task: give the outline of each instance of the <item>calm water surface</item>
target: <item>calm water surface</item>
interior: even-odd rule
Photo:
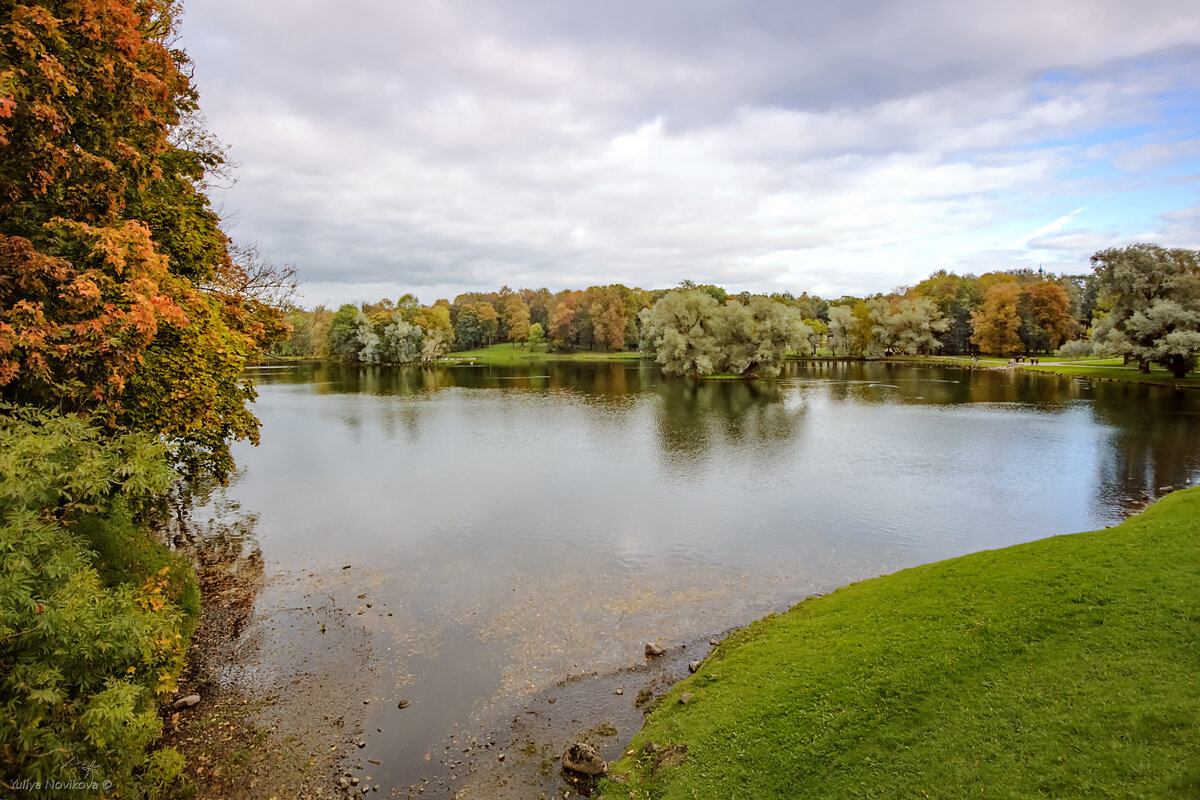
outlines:
[[[215,496],[206,513],[238,515],[257,539],[270,581],[258,600],[272,637],[254,671],[283,676],[321,643],[313,621],[287,612],[311,608],[361,632],[370,667],[367,754],[382,762],[375,779],[407,786],[446,736],[517,697],[572,674],[636,663],[645,639],[679,642],[716,633],[846,582],[975,551],[1113,524],[1146,492],[1200,478],[1200,392],[1077,381],[1039,375],[876,364],[793,364],[777,382],[666,380],[650,365],[602,363],[503,368],[364,368],[323,365],[256,370],[263,443],[235,450],[240,469],[232,486]],[[409,710],[396,711],[398,696],[412,700]]]

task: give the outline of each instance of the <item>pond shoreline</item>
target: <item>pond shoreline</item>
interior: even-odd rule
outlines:
[[[535,795],[588,797],[593,785],[561,769],[561,754],[576,740],[592,744],[606,761],[619,760],[642,726],[645,717],[689,672],[689,662],[703,660],[716,645],[746,625],[678,642],[663,642],[666,652],[620,668],[563,675],[551,685],[463,721],[459,729],[446,733],[441,750],[432,749],[425,770],[412,773],[409,784],[390,786],[371,778],[377,759],[364,760],[359,749],[366,736],[364,704],[371,691],[364,683],[330,678],[368,669],[373,659],[354,624],[332,625],[320,640],[322,646],[301,656],[304,667],[281,687],[229,679],[229,675],[254,670],[264,657],[255,625],[281,625],[279,614],[254,607],[263,580],[257,554],[234,568],[201,552],[191,551],[204,597],[202,618],[191,645],[179,695],[200,694],[201,702],[195,709],[164,710],[164,745],[177,747],[187,760],[187,775],[197,797],[242,800],[274,795],[302,798],[328,797],[346,779],[350,795],[361,789],[395,797],[441,797],[515,800]],[[314,624],[346,609],[325,606],[289,610],[289,616]],[[306,595],[322,588],[322,578],[310,572],[298,578]],[[1125,506],[1131,518],[1155,502],[1148,497]],[[779,607],[773,613],[782,613],[818,592]],[[307,667],[325,665],[325,676]]]
[[[321,677],[314,669],[302,669],[282,688],[230,680],[228,675],[254,669],[264,656],[254,626],[281,624],[276,615],[253,606],[264,579],[259,567],[236,569],[193,550],[204,598],[202,618],[187,655],[187,666],[180,682],[180,696],[197,692],[203,700],[195,709],[164,710],[164,745],[177,747],[187,760],[187,777],[199,797],[244,800],[274,795],[310,799],[341,792],[340,781],[347,781],[346,797],[365,789],[388,796],[502,800],[516,800],[533,796],[588,796],[594,785],[562,770],[562,753],[577,740],[594,746],[608,763],[623,757],[648,713],[689,673],[689,662],[703,660],[715,646],[745,625],[675,643],[665,642],[665,654],[615,669],[563,675],[553,684],[472,718],[445,735],[442,750],[433,749],[425,770],[412,771],[407,786],[390,786],[371,779],[376,760],[365,760],[358,750],[366,735],[363,698],[371,695],[363,681],[330,680],[330,674],[352,674],[369,667],[373,657],[354,625],[334,625],[320,638],[321,649],[307,652],[300,661],[333,667]],[[346,607],[289,608],[289,615],[313,625]],[[321,578],[309,573],[300,577],[305,595],[323,587]],[[1131,518],[1154,502],[1150,497],[1126,507]],[[820,592],[774,609],[779,614]]]
[[[1044,793],[1051,773],[1057,787],[1085,788],[1096,794],[1161,796],[1196,786],[1196,776],[1185,767],[1200,741],[1187,709],[1200,707],[1200,698],[1186,668],[1197,641],[1196,627],[1175,623],[1195,608],[1196,572],[1178,566],[1194,561],[1197,487],[1172,493],[1111,529],[1062,535],[937,562],[856,583],[739,631],[670,697],[679,700],[657,709],[602,786],[602,798],[769,796],[796,789],[796,774],[803,774],[805,789],[830,796],[861,793],[900,797],[915,785],[934,785],[954,796],[969,796],[1003,784],[1022,796]],[[1169,736],[1144,736],[1146,720],[1171,720]],[[682,757],[662,764],[665,751],[682,751]],[[900,740],[904,747],[879,747]]]
[[[366,736],[363,708],[371,690],[363,684],[318,678],[311,669],[300,669],[287,684],[293,690],[229,679],[231,674],[253,670],[264,656],[254,626],[281,624],[276,614],[254,609],[255,587],[236,575],[204,564],[198,568],[204,594],[204,612],[189,650],[179,695],[199,694],[199,705],[179,710],[164,709],[164,746],[175,746],[187,759],[186,777],[197,797],[243,800],[268,796],[317,798],[341,791],[340,780],[350,784],[345,796],[370,791],[393,797],[526,798],[533,794],[586,796],[592,786],[561,769],[561,753],[576,740],[593,744],[606,760],[616,760],[641,726],[644,713],[689,673],[688,662],[701,659],[732,630],[665,646],[665,653],[618,669],[564,675],[551,685],[461,721],[429,755],[425,769],[411,774],[408,786],[390,786],[372,778],[379,761],[363,759],[359,749]],[[320,650],[307,653],[303,663],[340,663],[345,674],[365,669],[373,659],[354,654],[352,625],[325,632]],[[311,623],[328,618],[327,607],[291,610]],[[318,588],[319,578],[305,589]]]
[[[261,371],[258,407],[264,421],[262,447],[236,455],[244,470],[195,504],[196,530],[178,547],[195,549],[206,609],[182,692],[201,695],[199,706],[166,713],[167,743],[180,746],[199,797],[346,796],[351,792],[403,796],[524,797],[575,791],[561,773],[560,755],[574,740],[591,740],[611,760],[642,726],[642,689],[661,696],[706,653],[715,632],[744,626],[812,594],[908,567],[1065,531],[1114,525],[1163,484],[1190,482],[1198,472],[1189,436],[1200,435],[1187,396],[1023,378],[1012,371],[884,362],[873,365],[791,365],[787,380],[755,384],[659,380],[654,369],[617,364],[474,369],[311,366]],[[878,488],[870,503],[845,488],[870,478]],[[668,647],[666,657],[645,661],[642,645],[648,638]],[[246,584],[241,595],[223,584],[218,565]],[[986,512],[977,525],[961,525],[964,508]]]

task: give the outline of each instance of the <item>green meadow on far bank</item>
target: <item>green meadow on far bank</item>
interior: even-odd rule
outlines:
[[[984,368],[988,369],[1007,365],[1011,359],[984,355],[977,358],[965,355],[922,355],[918,356],[890,356],[883,360],[890,362],[936,364],[962,367],[967,368]]]
[[[757,622],[733,634],[703,661],[700,669],[661,700],[597,794],[602,798],[674,798],[1125,797],[1194,798],[1200,789],[1200,487],[1174,492],[1141,514],[1112,529],[1061,536],[931,564],[848,586]],[[655,766],[648,743],[687,746],[683,764]]]
[[[471,364],[489,366],[511,366],[548,361],[590,362],[617,361],[633,362],[643,360],[653,363],[653,358],[637,351],[610,352],[606,351],[578,350],[570,352],[552,351],[545,344],[534,347],[503,343],[471,350],[451,352],[436,362],[443,365]],[[1020,364],[1015,366],[1021,370],[1076,377],[1173,387],[1200,388],[1200,374],[1194,373],[1183,379],[1175,379],[1164,368],[1153,366],[1149,374],[1143,374],[1134,366],[1125,366],[1120,359],[1092,359],[1058,360],[1050,355],[1043,359],[1054,363],[1040,365]],[[1009,365],[1012,359],[989,356],[928,356],[892,356],[881,360],[891,363],[933,364],[978,369],[990,369]],[[815,355],[788,354],[787,359],[793,361],[862,361],[862,357],[836,356],[826,351]],[[262,363],[299,363],[313,360],[299,357],[269,356]],[[740,375],[723,373],[703,377],[718,380],[747,379]]]
[[[1200,388],[1200,373],[1194,372],[1183,378],[1176,379],[1166,369],[1153,364],[1149,373],[1143,373],[1134,365],[1125,365],[1122,358],[1060,359],[1052,355],[1039,357],[1039,360],[1051,363],[1037,364],[1021,363],[1012,366],[1023,371],[1053,374],[1061,376],[1182,388]],[[976,368],[989,368],[1004,367],[1013,363],[1008,358],[984,356],[975,359],[970,356],[895,356],[887,358],[889,362],[942,364]]]
[[[1134,365],[1125,365],[1119,359],[1062,362],[1052,364],[1020,365],[1021,370],[1048,373],[1069,377],[1088,378],[1102,380],[1145,384],[1170,387],[1200,388],[1200,374],[1193,372],[1183,378],[1175,378],[1169,371],[1158,366],[1152,366],[1149,373],[1143,373]]]
[[[486,365],[502,366],[549,360],[560,361],[608,361],[612,360],[635,361],[643,358],[642,353],[635,351],[610,352],[582,350],[570,352],[549,351],[545,345],[534,347],[517,345],[510,343],[501,343],[472,350],[453,352],[439,359],[438,363],[447,364],[472,363]]]

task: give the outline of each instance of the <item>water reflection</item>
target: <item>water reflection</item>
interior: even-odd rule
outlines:
[[[705,380],[664,380],[653,388],[658,400],[654,428],[663,466],[669,468],[682,466],[684,474],[694,471],[710,459],[717,448],[754,448],[765,458],[777,452],[779,447],[798,436],[805,419],[805,405],[801,394],[785,392],[784,386],[773,381]]]
[[[1095,386],[1090,408],[1096,420],[1110,430],[1109,448],[1111,456],[1103,462],[1098,476],[1100,501],[1110,505],[1122,507],[1136,506],[1142,499],[1157,496],[1160,488],[1171,486],[1177,488],[1195,482],[1197,456],[1200,452],[1200,410],[1195,401],[1196,392],[1125,384],[1103,384]]]
[[[1030,439],[1041,427],[1030,414],[1052,414],[1063,420],[1080,408],[1090,409],[1092,426],[1078,419],[1049,431],[1056,436],[1066,432],[1065,449],[1096,438],[1102,441],[1091,468],[1093,519],[1109,523],[1163,486],[1190,484],[1196,478],[1200,436],[1197,392],[1059,378],[1016,371],[852,362],[800,362],[788,364],[779,381],[698,381],[664,378],[650,363],[546,363],[524,366],[378,367],[320,364],[257,371],[252,377],[264,388],[292,386],[309,395],[347,395],[347,400],[319,411],[335,419],[354,443],[380,438],[419,447],[448,410],[420,405],[447,394],[463,430],[479,432],[490,426],[508,428],[517,417],[545,415],[542,425],[557,424],[557,435],[570,439],[582,432],[601,439],[637,435],[647,420],[659,469],[675,480],[694,480],[729,461],[730,452],[748,454],[758,463],[772,462],[805,445],[805,426],[834,427],[851,437],[882,435],[879,425],[901,425],[914,435],[895,441],[900,450],[935,451],[952,461],[963,440],[952,409],[989,427],[988,436],[1004,439],[970,445],[995,451],[997,472],[1014,462],[1031,462],[1029,452],[1046,446]],[[926,407],[945,410],[934,424],[863,412],[864,408]],[[853,425],[810,412],[814,406],[855,420]],[[827,460],[845,447],[806,453],[809,459]],[[366,396],[387,397],[411,402],[367,402]],[[896,455],[880,454],[876,462],[897,462]],[[986,408],[993,409],[986,423],[976,416]],[[511,437],[514,446],[539,437]],[[1071,470],[1082,468],[1078,461],[1063,466]]]
[[[233,474],[230,488],[210,478],[200,478],[176,484],[167,497],[173,514],[164,522],[161,533],[168,543],[192,562],[203,596],[200,641],[193,649],[187,678],[199,687],[220,681],[237,638],[249,620],[264,582],[264,560],[257,536],[258,514],[245,510],[234,487],[244,473]]]
[[[444,389],[496,389],[541,392],[567,391],[598,396],[621,396],[640,392],[658,377],[657,369],[642,363],[602,363],[594,365],[551,362],[524,367],[469,366],[415,366],[403,367],[347,365],[334,363],[302,364],[286,369],[250,370],[248,374],[260,385],[303,385],[320,394],[361,394],[415,397],[433,394]]]
[[[372,701],[368,753],[386,764],[375,774],[406,787],[469,715],[575,672],[634,664],[647,637],[679,642],[741,624],[839,584],[925,562],[1116,522],[1141,492],[1191,482],[1200,472],[1200,395],[1019,373],[875,364],[790,364],[779,382],[665,380],[652,365],[564,363],[514,367],[387,368],[320,365],[259,372],[262,446],[235,451],[244,472],[237,482],[199,506],[246,514],[243,523],[200,536],[229,544],[258,539],[272,578],[258,603],[278,609],[263,620],[264,654],[295,649],[296,658],[273,672],[317,669],[303,655],[341,630],[338,649],[320,669],[341,676],[343,642],[357,643],[374,673],[361,672],[374,699],[413,698],[411,709]]]
[[[1017,404],[1030,408],[1045,409],[1063,408],[1088,395],[1089,387],[1079,382],[1012,370],[973,370],[939,366],[915,366],[882,362],[794,362],[783,377],[805,381],[816,381],[829,389],[830,396],[836,400],[863,403],[892,403],[941,406],[974,403]]]

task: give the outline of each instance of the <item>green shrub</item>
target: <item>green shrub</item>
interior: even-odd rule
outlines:
[[[175,477],[166,464],[164,447],[151,437],[131,434],[108,439],[86,420],[18,409],[0,409],[0,757],[3,780],[26,796],[100,796],[149,797],[158,795],[182,770],[182,757],[171,749],[147,752],[162,732],[157,710],[160,699],[174,690],[197,607],[194,580],[186,566],[153,541],[139,518]]]
[[[200,613],[200,593],[190,562],[182,556],[167,549],[146,525],[138,523],[123,496],[118,495],[111,504],[107,516],[93,515],[80,520],[73,530],[95,554],[93,564],[105,586],[114,587],[124,583],[141,586],[151,575],[162,575],[167,579],[164,594],[183,611],[184,637],[188,638],[194,630]]]

